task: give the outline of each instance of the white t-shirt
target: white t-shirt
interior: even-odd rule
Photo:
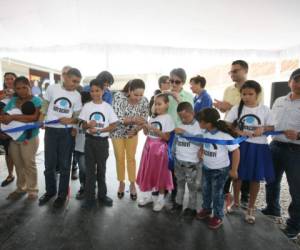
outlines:
[[[200,145],[196,145],[191,142],[188,140],[179,136],[176,141],[176,146],[175,151],[176,159],[183,161],[197,163],[199,162],[198,154],[200,147]],[[194,120],[191,124],[180,124],[179,127],[180,128],[184,130],[189,134],[192,135],[196,135],[203,134],[204,131],[201,129],[198,122]]]
[[[88,122],[92,120],[96,121],[97,125],[96,124],[96,128],[99,128],[99,133],[93,134],[91,135],[96,136],[103,137],[107,137],[109,136],[109,132],[100,133],[100,129],[102,129],[108,127],[109,125],[118,121],[118,118],[113,109],[112,106],[107,103],[103,101],[102,102],[101,104],[96,104],[92,101],[87,103],[83,106],[83,107],[79,116],[79,119]],[[89,130],[87,130],[87,133],[89,133]]]
[[[58,119],[64,117],[71,118],[74,112],[78,112],[82,108],[81,97],[77,90],[72,91],[68,91],[63,88],[60,84],[53,84],[48,87],[44,97],[49,103],[47,114],[47,120],[49,121]],[[59,123],[57,124],[49,124],[45,126],[49,127],[62,128],[68,127],[72,127],[72,125],[64,125]]]
[[[230,165],[230,161],[228,153],[235,150],[235,149],[239,148],[239,144],[229,145],[223,145],[207,143],[204,143],[203,146],[204,156],[203,161],[204,165],[210,169],[219,169],[227,167]],[[213,133],[206,131],[204,134],[204,138],[216,139],[229,140],[233,140],[234,138],[230,135],[220,131],[215,131],[217,132]]]
[[[264,126],[274,126],[274,122],[273,117],[270,110],[267,106],[263,105],[259,105],[256,107],[250,107],[244,106],[238,122],[238,127],[244,131],[248,131],[253,132],[256,128]],[[236,105],[229,111],[225,119],[227,121],[231,123],[235,121],[237,119],[238,115],[238,105]],[[255,137],[247,139],[247,142],[261,144],[267,144],[267,137],[265,136],[258,136],[260,137]]]
[[[1,123],[1,130],[7,130],[19,127],[21,126],[33,124],[34,123],[27,123],[16,121],[12,121],[8,124]],[[17,132],[4,132],[14,140],[16,141],[23,133],[25,131],[21,131]],[[12,115],[20,115],[22,114],[21,110],[17,108],[14,108],[6,112],[7,114]]]
[[[299,132],[300,132],[300,99],[292,100],[291,99],[291,92],[287,95],[282,97],[277,98],[272,107],[272,115],[274,116],[275,124],[275,129],[276,131],[285,130],[295,130]],[[300,145],[300,140],[291,140],[287,138],[284,134],[280,134],[280,135],[273,136],[273,140],[288,143],[292,143]]]
[[[152,126],[159,129],[161,132],[165,133],[173,131],[175,127],[173,120],[169,114],[164,114],[162,115],[158,115],[158,116],[154,118],[150,118],[149,122],[151,126]],[[151,138],[159,138],[154,132],[150,131],[147,135]]]
[[[75,127],[77,131],[75,141],[75,151],[77,151],[83,153],[84,153],[85,139],[85,131],[82,127],[82,123],[84,122],[80,121],[78,126],[77,124],[76,127]]]

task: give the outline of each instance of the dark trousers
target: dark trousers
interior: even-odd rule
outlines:
[[[288,209],[290,219],[287,220],[287,225],[295,230],[298,230],[300,233],[300,145],[295,145],[288,143],[284,143],[273,141],[270,145],[274,166],[275,174],[275,181],[272,183],[266,185],[266,195],[267,209],[272,213],[280,215],[281,211],[280,203],[280,189],[281,181],[284,171],[286,175],[289,187],[289,191],[292,199]]]
[[[71,129],[67,128],[54,128],[46,127],[44,140],[45,168],[44,172],[46,185],[46,192],[50,195],[56,194],[57,192],[56,169],[58,166],[60,175],[58,192],[58,196],[63,198],[67,196],[68,192],[70,175],[70,158],[72,143]]]
[[[86,171],[85,160],[85,156],[83,152],[75,151],[74,150],[73,158],[73,162],[74,160],[78,163],[79,169],[79,180],[81,185],[81,189],[84,189],[85,185],[86,177]],[[74,170],[73,168],[72,170]]]
[[[88,200],[95,200],[95,196],[96,180],[98,185],[98,198],[103,198],[107,195],[107,190],[105,177],[106,171],[106,161],[109,155],[109,147],[108,138],[95,137],[87,134],[85,142],[85,157],[86,171],[85,194],[85,198]]]
[[[72,146],[70,158],[71,158],[72,166],[72,171],[77,171],[78,167],[78,163],[79,165],[77,158],[75,154],[76,154],[75,149],[75,144],[76,136],[73,136],[72,141]]]

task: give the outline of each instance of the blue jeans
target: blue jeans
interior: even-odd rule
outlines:
[[[46,127],[45,132],[44,142],[45,150],[45,171],[44,171],[46,186],[46,192],[50,195],[55,195],[57,192],[56,167],[58,167],[60,175],[58,192],[58,196],[63,198],[67,196],[68,192],[70,175],[71,161],[70,157],[72,148],[72,142],[71,129],[67,128],[54,128]]]
[[[226,180],[227,180],[230,168],[229,167],[218,169],[210,169],[205,166],[203,166],[202,171],[202,192],[203,200],[202,209],[206,209],[211,211],[213,206],[213,212],[215,217],[221,219],[224,217],[224,213],[223,209],[224,205],[224,187]]]
[[[281,180],[284,172],[286,173],[287,181],[289,186],[289,190],[292,200],[289,206],[288,210],[290,218],[287,221],[287,225],[292,228],[296,230],[300,231],[300,168],[300,145],[295,145],[288,143],[284,143],[273,141],[270,145],[270,147],[272,154],[275,171],[275,181],[272,183],[266,185],[266,194],[267,210],[271,213],[279,216],[281,214],[280,199],[280,190]]]
[[[83,152],[75,151],[74,150],[73,158],[73,162],[74,160],[78,163],[79,169],[79,180],[81,185],[81,189],[84,189],[85,185],[86,173],[85,158],[85,154]]]

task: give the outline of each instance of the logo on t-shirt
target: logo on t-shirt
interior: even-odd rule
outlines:
[[[96,121],[97,124],[96,127],[101,128],[105,127],[104,126],[105,121],[105,117],[103,113],[99,112],[94,112],[90,115],[89,120],[93,120]]]
[[[192,144],[188,141],[184,139],[178,139],[177,144],[177,146],[184,147],[190,147],[191,145]],[[184,140],[186,141],[183,141]]]
[[[161,132],[162,130],[162,124],[158,121],[153,121],[155,122],[151,122],[151,126],[155,128],[160,130]],[[156,137],[157,137],[157,134],[155,132],[151,131],[149,131],[149,135]]]
[[[66,114],[69,113],[72,107],[72,103],[71,102],[68,98],[64,97],[61,97],[59,98],[54,101],[54,105],[53,110],[57,112]]]
[[[258,127],[261,125],[261,121],[259,117],[253,114],[249,114],[242,116],[239,121],[238,125],[240,130],[244,131],[245,130],[249,131],[253,131]]]
[[[211,157],[216,157],[217,155],[217,150],[218,148],[216,144],[206,143],[205,142],[203,147],[204,155]]]

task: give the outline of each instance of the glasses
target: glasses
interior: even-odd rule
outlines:
[[[229,75],[236,74],[242,69],[234,69],[236,70],[232,70],[228,72]]]
[[[80,84],[80,81],[74,79],[73,81],[72,79],[72,83],[76,84]]]
[[[173,84],[175,83],[176,85],[180,85],[182,82],[183,81],[170,79],[170,83]]]

